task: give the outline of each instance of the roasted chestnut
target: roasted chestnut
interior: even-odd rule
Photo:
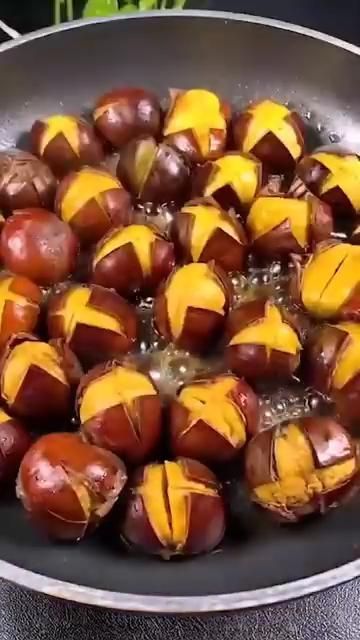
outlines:
[[[16,149],[11,150],[0,152],[0,209],[7,214],[11,213],[13,210],[30,207],[40,207],[52,209],[54,201],[57,182],[50,168],[32,154]]]
[[[0,409],[0,487],[5,486],[16,477],[20,464],[26,452],[31,445],[32,440],[30,434],[23,424],[18,420],[10,416],[2,409]]]
[[[251,153],[264,163],[267,169],[277,172],[292,170],[304,151],[304,125],[299,115],[285,105],[272,100],[268,99],[247,106],[246,110],[234,117],[233,132],[236,146],[241,152]]]
[[[86,165],[96,166],[103,160],[104,154],[102,145],[96,135],[92,126],[82,119],[67,115],[58,114],[36,121],[31,129],[32,146],[35,154],[44,160],[51,168],[57,176],[61,177]]]
[[[126,225],[131,223],[133,219],[133,211],[130,196],[119,181],[107,172],[97,169],[86,167],[79,171],[70,174],[61,182],[57,192],[55,209],[61,218],[71,226],[83,245],[88,245],[96,242],[106,234],[112,226],[122,224]]]
[[[168,560],[173,555],[187,555],[203,553],[211,551],[222,541],[225,529],[225,514],[224,503],[220,493],[220,487],[214,474],[200,462],[184,458],[180,458],[174,461],[148,465],[136,471],[130,483],[128,502],[121,528],[121,536],[129,546],[146,553],[157,554]]]
[[[285,257],[292,253],[301,254],[309,251],[316,243],[330,238],[333,230],[333,221],[330,207],[315,197],[309,197],[305,199],[295,199],[279,195],[277,196],[260,196],[253,203],[246,221],[247,230],[254,250],[260,254],[270,258]]]
[[[24,332],[31,333],[36,327],[38,323],[40,312],[40,308],[42,301],[42,293],[39,287],[28,279],[21,276],[17,276],[2,274],[0,277],[0,349],[4,346],[8,339],[14,334]]]
[[[217,159],[200,166],[194,171],[192,191],[194,197],[212,197],[225,210],[233,209],[238,214],[245,214],[258,193],[262,183],[262,166],[260,161],[254,156],[237,152],[228,152]]]
[[[227,272],[242,270],[247,251],[247,240],[245,232],[240,222],[230,214],[226,212],[212,199],[200,199],[189,202],[177,214],[174,220],[173,231],[176,242],[181,254],[186,261],[201,262],[208,262],[212,260]]]
[[[166,339],[173,342],[179,347],[192,351],[202,351],[208,348],[223,327],[232,297],[231,283],[223,272],[212,263],[191,263],[176,270],[170,275],[166,283],[162,285],[154,303],[154,317],[157,330]]]
[[[292,297],[299,303],[312,315],[319,318],[335,318],[347,320],[360,320],[360,246],[331,241],[321,243],[317,246],[313,254],[303,263],[295,257],[294,262],[294,269],[291,281],[290,289]]]
[[[112,230],[97,244],[92,263],[92,278],[94,282],[109,288],[114,288],[118,293],[130,297],[139,292],[144,293],[153,293],[160,283],[167,278],[175,265],[174,245],[155,228],[140,224],[134,224],[127,227],[119,227]]]
[[[348,151],[335,151],[331,148],[325,148],[303,158],[297,168],[297,174],[312,192],[330,205],[336,214],[343,215],[351,215],[360,213],[360,192],[359,188],[360,176],[360,156]]]
[[[209,464],[214,464],[226,462],[236,458],[246,442],[248,433],[254,434],[258,431],[259,417],[259,404],[257,396],[246,382],[231,375],[222,375],[203,380],[199,380],[184,386],[170,405],[170,441],[171,451],[174,456],[181,456],[190,457]]]
[[[232,371],[238,375],[253,379],[264,378],[290,378],[300,364],[300,355],[302,347],[295,317],[269,300],[263,299],[257,299],[243,304],[229,314],[227,327],[228,341],[225,353],[226,360]]]
[[[227,123],[230,117],[230,110],[228,105],[220,100],[216,94],[210,91],[202,89],[192,89],[185,91],[174,90],[170,92],[171,104],[167,114],[163,132],[167,143],[175,147],[181,152],[192,162],[203,162],[204,160],[216,158],[224,151],[227,139]]]
[[[118,357],[135,347],[137,338],[137,318],[135,309],[115,292],[96,285],[72,285],[53,295],[49,301],[47,322],[49,335],[53,338],[63,338],[78,357],[82,363],[88,366],[114,358]]]
[[[21,463],[17,483],[17,494],[32,521],[47,535],[55,539],[71,541],[78,541],[97,526],[111,510],[118,498],[127,480],[126,470],[122,461],[110,452],[84,442],[79,435],[68,433],[53,433],[41,437],[29,450]]]
[[[336,506],[355,490],[354,483],[355,477],[358,473],[358,460],[355,446],[350,436],[342,426],[329,417],[314,417],[281,424],[257,434],[248,444],[245,455],[246,478],[251,491],[251,498],[262,507],[275,513],[280,519],[291,522],[295,522],[308,515],[318,512],[323,513],[328,509]]]
[[[66,279],[73,271],[76,265],[79,248],[77,239],[69,226],[52,213],[44,209],[26,209],[17,211],[7,219],[1,234],[0,246],[2,259],[6,268],[15,273],[27,277],[39,285],[51,285]]]
[[[105,94],[97,101],[93,115],[96,126],[104,137],[108,141],[116,148],[120,148],[134,138],[144,135],[154,136],[156,139],[160,133],[162,117],[161,107],[158,98],[152,93],[143,89],[125,87]]]

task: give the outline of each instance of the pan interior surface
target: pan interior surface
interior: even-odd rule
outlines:
[[[53,33],[2,51],[0,57],[1,96],[0,105],[0,148],[26,144],[26,133],[36,118],[58,112],[87,113],[102,92],[121,85],[145,86],[166,98],[168,87],[182,88],[200,86],[213,89],[240,107],[250,100],[268,96],[295,105],[308,122],[313,144],[335,142],[360,146],[360,117],[358,84],[353,80],[360,76],[360,57],[351,51],[303,34],[261,23],[226,18],[184,15],[162,16],[94,23]],[[334,569],[359,558],[360,530],[360,501],[356,500],[323,518],[317,518],[297,527],[279,527],[244,503],[242,523],[219,551],[203,557],[165,562],[143,556],[127,555],[102,531],[77,546],[51,544],[33,530],[19,504],[12,500],[0,504],[0,560],[54,579],[112,592],[171,597],[182,596],[192,597],[251,591],[289,583]]]

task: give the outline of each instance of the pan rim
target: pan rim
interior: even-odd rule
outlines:
[[[349,581],[360,576],[360,558],[333,569],[299,580],[260,589],[214,595],[173,597],[144,595],[115,592],[83,586],[49,577],[0,560],[0,577],[21,586],[43,594],[83,604],[93,605],[130,612],[160,614],[184,614],[217,613],[224,611],[235,611],[284,602],[327,589]],[[196,10],[175,11],[171,10],[162,10],[128,14],[104,18],[82,19],[32,32],[0,46],[0,54],[11,49],[43,37],[93,24],[138,19],[175,17],[180,18],[207,18],[228,21],[235,21],[258,24],[295,33],[321,41],[360,56],[360,47],[343,40],[309,28],[274,19],[240,13]]]

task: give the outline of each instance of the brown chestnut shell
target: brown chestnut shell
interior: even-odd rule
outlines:
[[[56,192],[57,182],[50,168],[39,159],[33,155],[18,149],[14,149],[6,151],[0,152],[0,208],[6,215],[17,209],[39,207],[52,209]]]
[[[34,331],[38,325],[43,297],[41,289],[34,283],[25,277],[3,273],[0,276],[0,349],[3,348],[8,339],[13,335],[21,332],[30,333]]]

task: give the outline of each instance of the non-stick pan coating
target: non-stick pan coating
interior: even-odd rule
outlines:
[[[165,97],[169,87],[201,86],[212,88],[239,106],[254,98],[269,96],[295,104],[310,123],[314,139],[360,144],[360,55],[356,48],[323,36],[270,21],[226,14],[207,14],[203,12],[120,19],[84,24],[25,38],[20,45],[2,47],[0,58],[0,148],[27,142],[24,135],[36,117],[58,112],[85,112],[90,109],[96,96],[116,85],[141,85],[154,90]],[[15,500],[0,503],[0,574],[30,587],[79,601],[132,610],[179,612],[218,610],[254,606],[294,597],[332,585],[360,574],[360,501],[355,501],[328,516],[291,529],[276,526],[246,507],[243,529],[218,552],[199,558],[166,563],[152,558],[127,555],[110,544],[100,544],[99,534],[77,546],[51,545],[33,531]]]

